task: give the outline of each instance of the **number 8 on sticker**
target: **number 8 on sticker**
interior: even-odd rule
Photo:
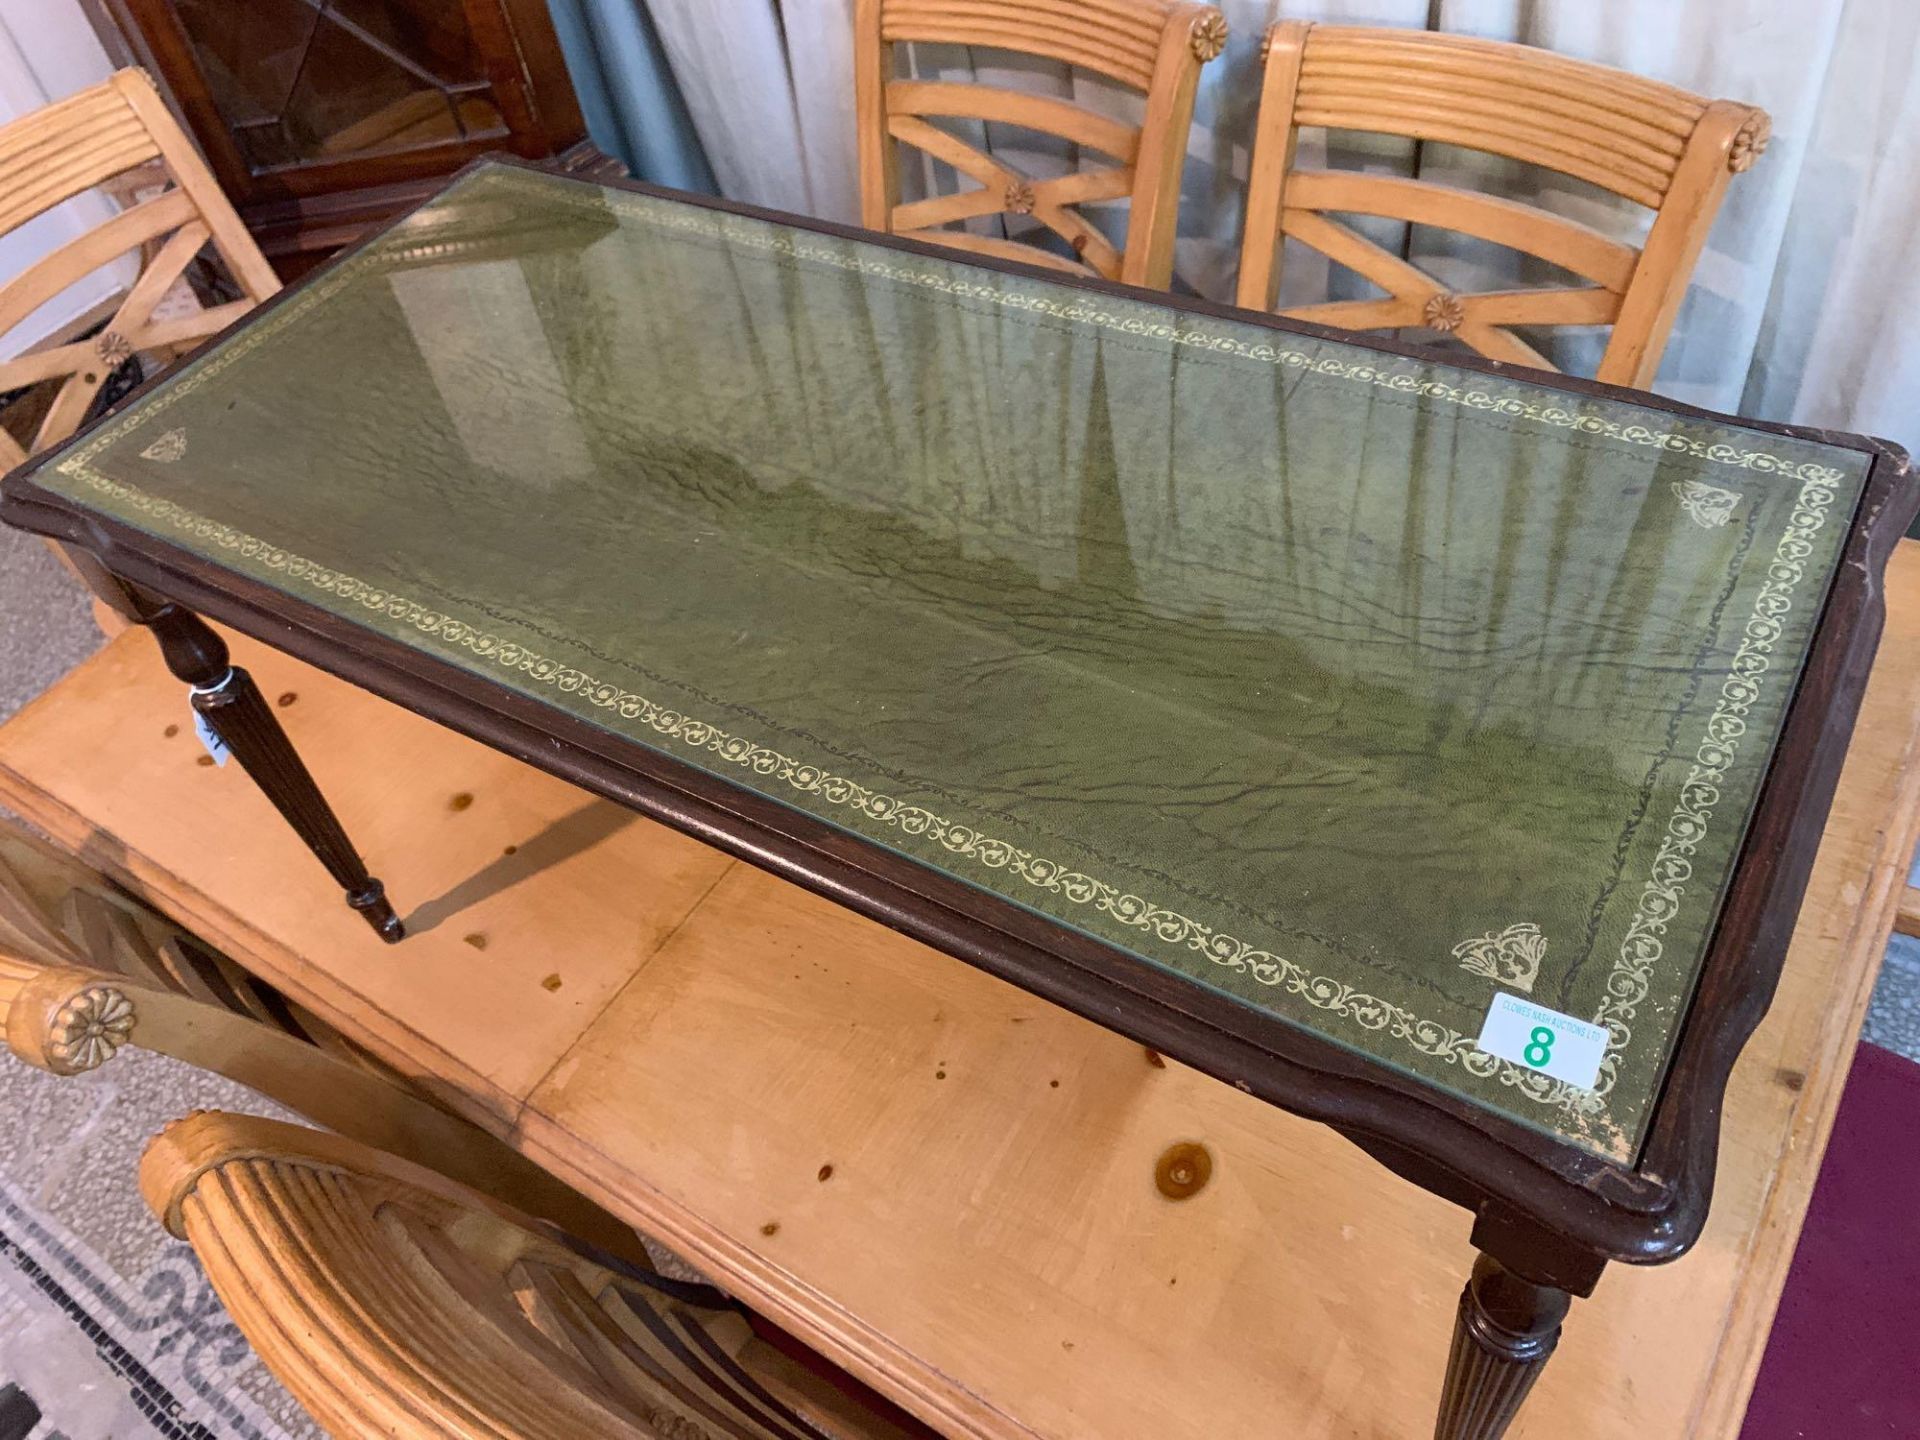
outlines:
[[[1611,1037],[1608,1028],[1501,991],[1489,1006],[1476,1047],[1482,1052],[1581,1089],[1594,1090]]]
[[[1548,1027],[1540,1026],[1533,1029],[1530,1037],[1531,1043],[1525,1047],[1524,1056],[1528,1064],[1537,1067],[1545,1067],[1552,1059],[1552,1049],[1556,1033]]]

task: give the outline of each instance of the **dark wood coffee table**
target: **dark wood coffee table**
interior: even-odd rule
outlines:
[[[1623,391],[1336,336],[1284,322],[758,212],[488,163],[382,236],[277,299],[85,434],[7,478],[0,515],[78,549],[105,595],[154,630],[195,705],[389,940],[401,926],[253,687],[198,615],[213,617],[817,891],[1292,1111],[1329,1123],[1405,1177],[1473,1210],[1481,1260],[1463,1296],[1439,1434],[1499,1435],[1606,1260],[1671,1260],[1705,1222],[1726,1072],[1770,998],[1880,628],[1879,571],[1920,499],[1899,452],[1872,440],[1721,418]]]

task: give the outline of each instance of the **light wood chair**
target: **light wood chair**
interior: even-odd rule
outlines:
[[[424,1168],[337,1137],[252,1117],[205,1112],[174,1123],[151,1143],[141,1163],[141,1192],[170,1232],[191,1244],[231,1317],[280,1381],[334,1437],[446,1436],[477,1440],[639,1440],[805,1440],[817,1435],[884,1440],[931,1433],[823,1365],[812,1368],[757,1334],[749,1317],[719,1293],[615,1266],[509,1209]]]
[[[969,251],[1162,288],[1171,278],[1175,221],[1182,167],[1199,71],[1225,47],[1226,23],[1218,8],[1185,0],[856,0],[855,45],[856,100],[863,225]],[[894,46],[914,42],[957,43],[1050,58],[1106,76],[1146,95],[1143,124],[1127,125],[1067,101],[992,86],[896,78]],[[1113,159],[1115,164],[1044,180],[1024,176],[932,122],[941,118],[1005,123],[1064,138]],[[901,204],[898,147],[901,143],[916,147],[978,183],[978,189]],[[1077,260],[1013,240],[939,227],[1002,212],[1032,217],[1067,243]],[[1118,199],[1128,200],[1127,242],[1121,251],[1074,206]]]
[[[243,1084],[276,1103],[356,1140],[413,1159],[577,1234],[635,1264],[647,1264],[646,1251],[631,1228],[488,1133],[429,1102],[402,1076],[230,959],[116,888],[89,866],[0,821],[0,1033],[15,1057],[56,1075],[75,1076],[97,1069],[126,1047],[164,1054]]]
[[[1651,80],[1522,45],[1432,33],[1286,21],[1269,29],[1237,294],[1241,306],[1271,310],[1279,293],[1281,237],[1294,237],[1388,292],[1387,297],[1317,304],[1282,312],[1291,317],[1354,330],[1420,327],[1447,333],[1492,359],[1551,369],[1551,363],[1508,326],[1613,325],[1596,379],[1642,389],[1651,383],[1692,271],[1731,177],[1749,168],[1766,147],[1771,125],[1765,111],[1738,102],[1708,99]],[[1656,212],[1644,245],[1638,250],[1585,225],[1530,205],[1418,179],[1296,167],[1295,140],[1301,126],[1363,131],[1453,144],[1537,165],[1586,181]],[[1375,215],[1460,232],[1541,258],[1592,283],[1463,295],[1329,215]]]
[[[0,365],[0,392],[58,380],[59,388],[27,449],[0,431],[0,470],[68,436],[83,422],[107,377],[134,355],[153,351],[171,357],[223,328],[279,289],[279,282],[198,153],[141,70],[120,70],[104,83],[0,127],[0,235],[12,231],[70,199],[124,175],[149,171],[152,183],[165,187],[35,263],[0,288],[0,335],[81,278],[131,252],[141,255],[142,268],[112,318],[92,338],[31,352]],[[242,298],[172,318],[155,318],[155,307],[209,242],[224,263]]]

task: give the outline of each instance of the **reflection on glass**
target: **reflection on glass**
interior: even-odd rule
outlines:
[[[224,121],[253,172],[503,134],[504,130],[460,0],[249,0],[241,6],[215,0],[177,0],[174,7]]]
[[[593,464],[554,355],[548,343],[522,268],[504,259],[455,267],[431,266],[395,270],[388,279],[463,450],[460,458],[470,467],[492,472],[507,481],[546,487],[587,474]],[[478,314],[491,325],[492,345],[477,348],[464,325]]]
[[[502,167],[478,172],[440,203],[136,406],[47,478],[88,503],[369,626],[1074,926],[1159,965],[1607,1156],[1636,1148],[1865,473],[1861,454],[1501,379]],[[1472,1043],[1501,990],[1615,1028],[1597,1094],[1489,1060]]]

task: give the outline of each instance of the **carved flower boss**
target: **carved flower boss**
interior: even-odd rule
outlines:
[[[1228,26],[1224,15],[1217,10],[1208,10],[1195,19],[1190,30],[1190,44],[1193,54],[1203,63],[1209,62],[1218,57],[1224,49],[1228,36]]]
[[[48,1035],[48,1055],[60,1068],[76,1073],[94,1069],[112,1057],[129,1040],[135,1025],[135,1010],[129,998],[109,985],[87,986],[58,1009]]]
[[[101,361],[110,368],[116,368],[133,357],[134,351],[129,341],[117,331],[109,330],[103,332],[96,338],[94,348]]]
[[[1441,292],[1430,297],[1424,308],[1424,320],[1428,327],[1441,332],[1451,332],[1461,324],[1465,317],[1464,305],[1459,297],[1449,292]]]

